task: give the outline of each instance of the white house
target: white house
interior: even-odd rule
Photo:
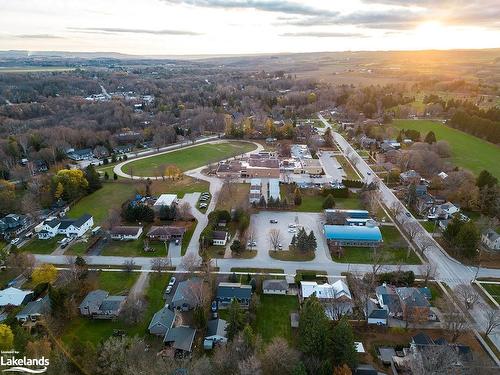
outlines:
[[[483,233],[481,237],[481,241],[484,245],[486,247],[491,250],[500,250],[500,236],[497,232],[492,229],[490,229]]]
[[[112,239],[115,240],[120,240],[124,241],[131,240],[137,240],[141,235],[144,229],[140,226],[116,226],[111,229],[110,234]]]
[[[0,307],[7,306],[19,306],[30,301],[34,293],[30,290],[22,290],[12,287],[8,288],[0,291]]]
[[[68,237],[82,237],[94,224],[92,215],[86,214],[77,219],[64,219],[50,218],[45,221],[34,230],[38,232],[39,239],[47,239],[52,238],[58,234],[67,236]]]
[[[277,294],[286,295],[288,290],[288,284],[286,280],[268,279],[270,280],[264,280],[262,284],[263,293],[266,294]]]
[[[318,299],[336,299],[353,300],[349,289],[346,283],[342,280],[338,280],[332,284],[324,283],[326,284],[319,284],[314,281],[301,281],[301,295],[303,299],[310,297],[311,295],[315,294]]]
[[[213,231],[212,236],[212,241],[213,245],[220,246],[225,246],[229,237],[228,232],[224,231]]]
[[[156,201],[153,206],[154,209],[158,211],[159,210],[163,207],[170,207],[174,204],[177,203],[177,195],[175,194],[161,194]]]

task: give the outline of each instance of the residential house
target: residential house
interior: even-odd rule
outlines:
[[[485,247],[489,249],[490,250],[500,250],[500,236],[497,232],[492,229],[488,229],[487,231],[483,233],[481,237],[481,241]]]
[[[354,370],[353,375],[376,375],[380,374],[372,365],[368,364],[358,364],[356,368]]]
[[[414,170],[410,170],[400,173],[400,179],[401,183],[406,185],[413,184],[419,184],[421,179],[421,176]]]
[[[404,287],[402,288],[397,288],[396,291],[400,299],[401,306],[402,310],[402,319],[410,321],[427,321],[431,317],[429,298],[429,294],[423,292],[421,289],[417,288]]]
[[[187,280],[179,282],[174,294],[170,303],[170,308],[185,311],[191,310],[197,306],[200,302],[200,296],[203,292],[203,280],[196,277],[194,277]]]
[[[206,335],[204,341],[204,349],[211,349],[217,344],[225,344],[227,341],[227,322],[224,320],[219,318],[208,321],[207,326],[207,330]]]
[[[262,283],[263,294],[275,294],[286,295],[288,291],[289,287],[287,280],[269,279],[268,280],[264,280]]]
[[[123,240],[121,241],[135,240],[139,239],[144,229],[140,226],[114,226],[110,231],[111,238],[114,240]]]
[[[0,307],[11,306],[17,307],[22,305],[28,302],[30,302],[33,296],[33,292],[30,290],[22,290],[14,287],[10,287],[0,291]]]
[[[35,228],[35,230],[38,234],[39,239],[46,239],[53,238],[56,234],[64,235],[68,237],[82,237],[94,224],[93,217],[87,213],[76,219],[67,219],[69,218],[60,219],[52,217],[47,219]]]
[[[225,246],[229,237],[229,236],[228,232],[224,231],[213,231],[212,234],[212,244],[216,246]]]
[[[446,356],[453,355],[455,359],[453,366],[456,367],[462,367],[465,363],[473,361],[473,354],[471,349],[469,346],[458,343],[448,343],[447,339],[441,338],[433,339],[425,333],[421,332],[412,337],[410,344],[410,349],[412,354],[416,356],[416,360],[421,360],[418,356],[422,351],[431,348],[447,347],[451,349]]]
[[[423,196],[427,194],[427,185],[423,184],[419,184],[415,186],[415,190],[417,198]]]
[[[148,327],[148,330],[151,334],[164,337],[169,329],[173,326],[175,319],[175,312],[165,306],[154,314],[152,319]]]
[[[93,151],[93,155],[98,159],[107,158],[110,154],[107,148],[101,145],[99,145],[95,147]]]
[[[37,300],[29,302],[16,316],[16,318],[19,322],[34,321],[38,320],[44,315],[50,312],[50,307],[51,307],[49,295],[48,294],[42,298],[38,298]]]
[[[14,238],[15,237],[29,226],[29,222],[30,222],[28,217],[24,215],[13,214],[9,214],[0,219],[0,236],[6,239]]]
[[[365,313],[367,320],[367,324],[383,325],[387,325],[389,315],[388,310],[380,307],[375,303],[372,300],[368,300],[367,307]]]
[[[417,196],[415,207],[420,215],[422,215],[428,212],[435,203],[435,200],[433,196],[429,194],[424,194],[420,196]]]
[[[300,298],[303,300],[313,295],[314,295],[325,305],[325,312],[330,319],[337,319],[339,316],[351,314],[353,305],[352,300],[352,296],[346,283],[342,280],[338,280],[331,284],[326,283],[320,284],[314,281],[301,281]]]
[[[39,159],[35,159],[30,165],[30,169],[33,176],[34,175],[41,173],[47,172],[49,167],[47,162],[43,160]]]
[[[158,212],[161,208],[166,207],[170,207],[177,204],[177,195],[175,194],[161,194],[158,198],[153,205],[153,209]]]
[[[452,203],[451,202],[447,202],[436,206],[433,206],[430,210],[427,217],[429,220],[433,220],[437,219],[442,220],[450,219],[454,214],[459,212],[460,208]]]
[[[376,139],[368,137],[365,135],[361,135],[359,138],[359,144],[364,148],[369,149],[373,146],[375,146],[377,142]]]
[[[152,226],[148,233],[147,232],[147,237],[151,240],[162,241],[166,241],[177,240],[182,241],[183,236],[186,230],[185,227],[175,226]]]
[[[186,326],[177,326],[169,329],[165,335],[164,339],[164,343],[169,344],[173,348],[180,352],[185,353],[189,353],[192,351],[192,347],[196,332],[196,330],[190,327]]]
[[[388,317],[397,318],[402,318],[402,309],[399,296],[396,292],[396,287],[384,283],[376,288],[376,296],[378,301],[378,305],[382,308],[388,311]]]
[[[382,235],[379,228],[373,225],[358,226],[344,225],[324,225],[324,230],[325,236],[328,242],[336,246],[346,246],[369,247],[374,247],[379,245],[383,242]]]
[[[250,185],[249,202],[252,203],[259,203],[260,200],[262,196],[262,181],[259,179],[254,178],[250,180]]]
[[[90,317],[96,319],[114,319],[118,316],[126,300],[126,296],[114,296],[103,290],[96,290],[89,292],[79,307],[80,315]]]
[[[229,306],[233,300],[237,300],[242,308],[247,309],[249,308],[249,306],[252,294],[252,287],[249,285],[244,285],[240,283],[232,283],[220,282],[217,288],[216,297],[219,308],[223,309]]]
[[[73,160],[76,161],[88,160],[93,158],[94,156],[93,151],[90,147],[85,149],[76,150],[72,149],[68,150],[66,154],[68,158]]]

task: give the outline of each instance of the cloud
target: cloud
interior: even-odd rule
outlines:
[[[69,27],[66,29],[73,31],[88,33],[112,34],[123,33],[147,34],[158,35],[173,35],[192,36],[203,35],[196,32],[181,30],[173,30],[169,29],[157,30],[145,29],[123,28],[101,27],[89,27],[85,28],[75,27]]]
[[[50,34],[18,34],[20,35],[15,35],[16,38],[27,39],[63,39],[64,37],[56,35]]]
[[[289,33],[284,33],[279,35],[279,36],[286,37],[331,37],[335,38],[344,37],[358,37],[362,38],[367,37],[366,35],[359,33],[353,33],[331,32],[287,32]]]
[[[300,15],[317,16],[322,15],[335,16],[339,14],[338,12],[326,9],[321,9],[313,7],[297,2],[273,0],[220,0],[163,0],[165,3],[178,4],[211,8],[236,9],[252,9],[261,11]]]

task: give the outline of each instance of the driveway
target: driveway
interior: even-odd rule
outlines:
[[[319,157],[322,164],[324,170],[326,174],[334,180],[341,182],[346,176],[345,172],[342,168],[340,164],[335,157],[335,153],[330,151],[322,151]]]
[[[181,253],[182,243],[180,240],[177,246],[175,243],[175,241],[170,241],[168,247],[168,256],[171,258],[179,258],[181,257]]]

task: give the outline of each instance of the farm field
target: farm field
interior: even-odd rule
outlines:
[[[500,148],[493,144],[455,129],[446,126],[438,122],[426,120],[395,120],[391,125],[399,129],[412,129],[420,131],[423,137],[430,131],[434,132],[438,141],[445,140],[450,144],[452,153],[451,162],[458,166],[470,170],[477,175],[481,170],[486,169],[497,177],[500,177],[500,165],[497,160],[500,160]]]
[[[130,174],[131,169],[134,176],[150,176],[159,175],[159,168],[163,168],[168,165],[175,165],[182,171],[186,171],[238,155],[254,150],[256,147],[253,143],[233,141],[213,144],[204,144],[163,154],[149,157],[141,160],[133,161],[123,167],[122,170],[126,173]]]

